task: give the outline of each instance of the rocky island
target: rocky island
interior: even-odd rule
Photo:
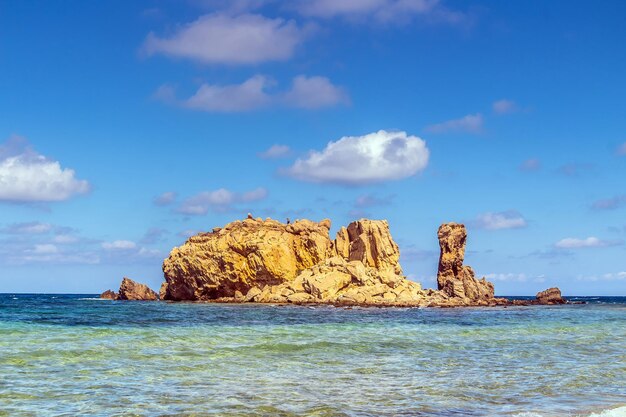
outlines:
[[[271,219],[252,218],[232,222],[223,227],[191,237],[181,246],[173,249],[163,264],[165,282],[160,286],[160,300],[179,301],[281,303],[303,304],[320,303],[348,306],[423,306],[438,307],[520,305],[522,301],[515,303],[494,296],[494,285],[484,278],[477,279],[472,268],[463,264],[467,237],[465,225],[454,223],[442,224],[438,231],[440,254],[437,278],[438,290],[422,289],[420,284],[406,278],[399,263],[400,252],[391,235],[387,221],[362,219],[340,228],[334,239],[330,238],[331,221],[327,219],[317,222],[302,219],[288,225]],[[158,296],[146,286],[125,278],[118,294],[108,291],[102,294],[103,298],[139,300],[155,300]],[[525,304],[556,304],[564,302],[557,288],[538,294],[538,298]]]

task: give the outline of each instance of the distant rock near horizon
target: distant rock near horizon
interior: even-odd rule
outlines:
[[[560,289],[555,287],[553,287],[546,290],[537,293],[536,298],[537,302],[544,304],[565,304],[566,300],[562,297]]]
[[[144,301],[153,301],[159,299],[158,295],[145,284],[138,283],[126,277],[124,277],[121,283],[118,294],[111,290],[107,290],[100,295],[100,298],[104,299],[119,300]]]

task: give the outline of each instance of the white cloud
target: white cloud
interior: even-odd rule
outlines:
[[[412,176],[426,168],[429,158],[429,151],[424,140],[414,136],[410,136],[405,132],[388,132],[383,130],[362,136],[346,136],[335,142],[331,142],[321,151],[312,151],[306,158],[297,160],[285,173],[295,178],[307,181],[349,184],[353,185],[400,179]]]
[[[500,99],[502,100],[495,101],[492,106],[494,112],[501,115],[515,112],[518,110],[518,106],[514,101],[505,99]]]
[[[306,37],[306,31],[298,27],[294,21],[286,21],[280,18],[272,19],[257,15],[247,14],[236,16],[216,13],[202,16],[195,21],[180,27],[171,37],[160,37],[151,32],[144,43],[144,51],[149,55],[162,54],[174,57],[186,58],[209,64],[254,64],[269,61],[283,61],[289,59],[294,53],[296,48]]]
[[[59,162],[47,158],[35,152],[28,144],[25,139],[14,136],[4,144],[0,146],[0,201],[20,203],[53,202],[67,200],[75,195],[87,193],[90,188],[88,181],[76,179],[74,170],[67,168],[62,168]]]
[[[405,22],[416,16],[428,17],[430,21],[438,21],[450,23],[460,23],[466,21],[468,17],[463,13],[443,7],[439,0],[310,0],[305,0],[298,3],[298,11],[306,17],[329,18],[341,17],[358,22],[368,23],[372,20],[381,23],[400,23]]]
[[[172,203],[176,200],[177,196],[177,193],[171,191],[169,192],[165,192],[160,195],[156,197],[155,197],[153,201],[155,205],[160,206],[166,206]]]
[[[582,238],[584,239],[576,238],[565,238],[559,241],[555,245],[555,247],[565,249],[593,248],[615,246],[623,244],[623,241],[617,240],[603,240],[595,237]]]
[[[207,191],[199,193],[185,200],[177,210],[179,213],[191,215],[205,215],[209,210],[220,212],[228,211],[232,210],[234,205],[262,200],[266,198],[269,192],[264,188],[259,188],[243,193],[237,193],[223,188],[213,191]]]
[[[310,109],[316,109],[343,104],[349,104],[350,100],[343,88],[333,85],[328,78],[317,76],[308,77],[304,75],[300,75],[294,78],[291,88],[285,91],[270,92],[271,88],[276,84],[273,80],[261,75],[256,75],[239,84],[220,85],[214,84],[202,84],[193,96],[185,99],[177,99],[174,87],[162,86],[154,93],[153,97],[164,102],[195,110],[210,112],[240,112],[275,106],[283,106]]]
[[[618,155],[623,156],[625,156],[626,154],[626,142],[624,143],[618,147],[616,151]]]
[[[286,103],[291,106],[308,109],[313,109],[333,106],[339,104],[349,104],[350,101],[347,94],[343,89],[332,84],[328,78],[319,76],[308,77],[301,75],[294,78],[291,89],[285,93],[283,98]]]
[[[483,118],[481,113],[471,115],[467,115],[459,119],[451,120],[436,124],[431,125],[426,128],[427,131],[433,133],[461,132],[476,133],[480,133],[483,128]]]
[[[290,146],[284,145],[275,144],[266,150],[262,152],[258,153],[258,156],[263,159],[274,159],[288,157],[291,152]]]
[[[473,223],[475,227],[490,230],[515,229],[518,228],[523,228],[527,226],[527,223],[523,216],[518,212],[514,210],[502,212],[489,212],[479,215]]]
[[[18,223],[12,224],[0,230],[0,232],[10,234],[23,234],[27,235],[38,234],[43,234],[47,233],[51,231],[53,227],[52,225],[46,223],[36,222],[28,222],[24,223]]]
[[[135,242],[127,240],[114,240],[116,241],[102,243],[102,248],[109,251],[124,250],[132,250],[138,248]]]

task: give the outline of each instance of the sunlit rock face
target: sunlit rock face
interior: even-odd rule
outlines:
[[[329,236],[330,221],[315,222],[308,220],[297,221],[292,224],[285,224],[274,220],[247,219],[233,222],[222,228],[215,228],[212,232],[200,234],[190,238],[181,246],[173,249],[163,265],[166,283],[161,291],[165,299],[174,300],[208,300],[223,297],[234,297],[237,290],[245,294],[253,287],[261,287],[278,285],[295,279],[300,272],[325,260],[333,254],[333,246]]]
[[[329,235],[331,224],[329,220],[318,222],[299,220],[290,225],[270,219],[250,218],[232,223],[192,237],[180,247],[174,248],[163,264],[165,279],[160,291],[161,299],[172,300],[278,303],[330,303],[343,305],[418,306],[438,306],[491,305],[504,302],[493,297],[493,285],[484,279],[477,281],[471,268],[463,265],[466,235],[464,226],[452,223],[442,226],[439,231],[441,256],[438,280],[439,291],[422,289],[420,284],[406,279],[399,263],[400,252],[391,235],[387,220],[362,219],[340,228],[333,241]]]
[[[464,260],[467,235],[466,227],[462,224],[452,223],[447,223],[440,226],[438,232],[438,236],[440,248],[440,255],[437,279],[438,289],[448,296],[464,299],[469,303],[473,302],[490,300],[494,298],[494,286],[484,278],[477,280],[474,272],[471,267],[463,265]]]

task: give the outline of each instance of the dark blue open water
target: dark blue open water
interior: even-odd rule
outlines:
[[[588,305],[448,309],[401,309],[313,307],[104,301],[92,295],[50,295],[0,294],[0,416],[424,416],[626,416],[626,297],[581,297]]]

